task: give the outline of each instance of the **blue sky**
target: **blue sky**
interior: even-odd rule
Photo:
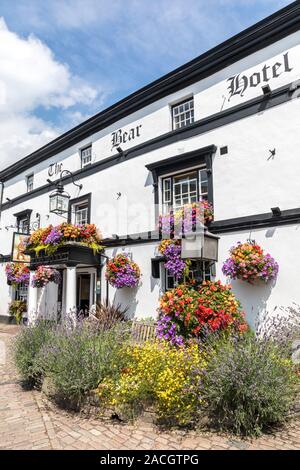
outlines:
[[[0,0],[0,95],[0,150],[2,157],[1,168],[25,155],[59,134],[153,80],[179,66],[291,2],[286,0],[46,0]]]

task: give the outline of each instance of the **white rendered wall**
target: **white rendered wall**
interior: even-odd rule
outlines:
[[[271,315],[274,311],[275,307],[285,307],[292,306],[294,302],[300,306],[300,289],[299,285],[300,271],[300,225],[296,224],[259,230],[247,231],[221,235],[219,246],[219,262],[217,266],[216,278],[226,282],[226,279],[221,270],[223,262],[228,256],[230,247],[234,245],[239,241],[244,242],[250,237],[256,241],[265,251],[270,253],[279,264],[279,272],[276,282],[271,282],[267,284],[260,282],[254,285],[248,283],[240,280],[230,281],[235,294],[240,301],[247,315],[247,319],[251,326],[254,326],[257,316],[266,312]]]
[[[129,288],[116,289],[109,285],[109,297],[110,303],[120,304],[128,308],[127,315],[131,318],[135,317],[139,319],[150,317],[155,318],[157,314],[158,300],[161,294],[161,284],[160,279],[155,279],[151,277],[151,260],[155,255],[157,243],[145,243],[127,247],[110,249],[105,250],[105,254],[110,257],[115,256],[120,253],[127,253],[132,256],[132,260],[138,264],[141,270],[141,280],[138,287],[133,289]],[[103,268],[102,275],[102,300],[105,301],[106,293],[105,268]]]

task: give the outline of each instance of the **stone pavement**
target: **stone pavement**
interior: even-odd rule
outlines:
[[[246,449],[300,449],[300,421],[294,421],[285,428],[272,435],[266,435],[252,441],[238,439],[211,433],[195,432],[161,432],[150,424],[141,423],[134,425],[115,424],[110,421],[83,418],[77,414],[71,414],[49,406],[38,391],[26,391],[21,388],[10,357],[9,345],[18,328],[14,326],[5,326],[0,324],[0,449],[87,449],[106,450],[141,449],[148,450],[152,449],[197,450],[207,449],[218,450],[231,449],[235,450]],[[6,350],[6,361],[4,355],[4,346]]]

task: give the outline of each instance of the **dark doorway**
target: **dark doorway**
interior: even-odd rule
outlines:
[[[85,316],[88,316],[90,305],[90,289],[91,275],[89,274],[78,274],[77,279],[77,305],[79,312]]]

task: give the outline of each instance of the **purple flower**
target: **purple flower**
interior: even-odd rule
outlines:
[[[165,268],[169,271],[170,274],[174,276],[176,280],[178,280],[183,276],[184,270],[186,266],[185,262],[181,259],[181,246],[172,243],[166,247],[164,254],[167,260],[165,264]]]
[[[61,240],[63,235],[61,231],[56,227],[54,227],[49,234],[45,240],[45,244],[47,245],[49,244],[55,246],[59,244]]]
[[[173,321],[172,320],[170,316],[166,316],[162,315],[158,320],[157,325],[157,334],[160,339],[163,339],[171,343],[172,345],[177,346],[183,346],[184,344],[184,339],[182,335],[180,335],[179,326]]]

